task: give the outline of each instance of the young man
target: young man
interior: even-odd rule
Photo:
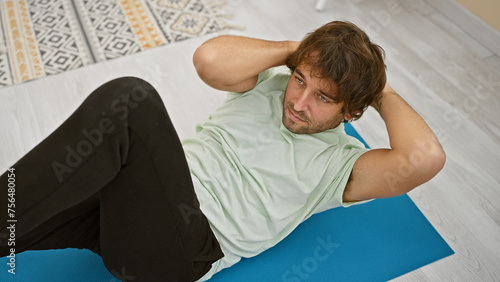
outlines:
[[[197,135],[183,142],[190,166],[194,169],[195,189],[201,200],[201,208],[207,216],[226,256],[215,264],[215,269],[225,263],[224,267],[236,262],[242,257],[252,256],[272,246],[287,235],[301,222],[315,212],[360,201],[401,195],[432,178],[443,167],[445,155],[436,137],[418,114],[411,109],[395,91],[386,84],[385,68],[381,48],[371,43],[366,34],[354,25],[346,22],[332,22],[318,29],[300,42],[273,42],[234,36],[218,37],[210,40],[197,49],[194,55],[194,63],[201,79],[214,88],[244,94],[229,94],[226,102],[209,120],[199,126]],[[360,117],[370,104],[377,109],[387,125],[391,148],[366,151],[357,141],[344,135],[342,123]],[[286,64],[290,70],[268,69]],[[222,177],[211,178],[215,170],[222,171]],[[199,164],[210,164],[211,170]]]
[[[199,124],[195,135],[180,142],[156,91],[146,82],[133,78],[122,78],[107,83],[93,92],[67,121],[1,177],[2,186],[16,177],[15,219],[16,240],[14,248],[5,242],[0,243],[0,256],[30,250],[74,247],[89,249],[101,255],[106,266],[112,273],[123,269],[137,281],[181,281],[206,280],[215,273],[238,262],[241,258],[254,256],[273,246],[314,213],[338,206],[346,206],[366,200],[401,195],[432,178],[444,165],[445,155],[435,136],[422,119],[386,83],[382,50],[371,42],[363,31],[349,22],[331,22],[312,33],[301,42],[273,42],[236,36],[222,36],[207,41],[194,53],[194,64],[201,78],[212,87],[230,92],[226,100],[209,119]],[[344,134],[342,123],[359,118],[369,105],[375,106],[386,123],[392,148],[367,151],[357,140]],[[2,213],[2,233],[12,229]],[[12,201],[2,196],[2,207]]]

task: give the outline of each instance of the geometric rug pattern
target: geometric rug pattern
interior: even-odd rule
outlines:
[[[224,5],[224,1],[194,0],[9,0],[0,2],[0,88],[33,79],[67,71],[87,65],[128,55],[159,46],[219,31],[227,27],[221,13]]]

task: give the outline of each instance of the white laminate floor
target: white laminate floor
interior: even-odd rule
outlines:
[[[427,122],[440,138],[447,154],[447,163],[442,172],[434,179],[408,194],[456,253],[451,256],[395,279],[397,281],[500,281],[500,59],[443,15],[423,0],[381,1],[359,0],[326,1],[324,12],[314,10],[316,0],[293,1],[281,0],[228,1],[234,8],[234,23],[245,26],[246,30],[230,30],[229,33],[274,40],[299,40],[308,32],[332,20],[349,20],[364,28],[372,39],[386,50],[389,82]],[[90,92],[101,84],[118,76],[131,75],[146,78],[159,90],[181,138],[193,133],[196,122],[206,117],[223,99],[224,95],[204,85],[197,77],[191,62],[192,52],[203,42],[214,34],[161,47],[148,51],[0,90],[0,170],[4,171],[51,132],[69,116]],[[372,147],[388,147],[388,141],[384,123],[375,111],[370,110],[354,126]]]

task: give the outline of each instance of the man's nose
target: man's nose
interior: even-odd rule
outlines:
[[[298,98],[294,105],[294,109],[297,111],[305,111],[309,108],[310,98],[312,95],[307,91],[303,91]]]

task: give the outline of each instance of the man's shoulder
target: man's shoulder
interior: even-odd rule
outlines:
[[[291,74],[291,72],[289,68],[285,66],[276,66],[278,67],[273,67],[266,70],[260,73],[259,76],[256,86],[260,84],[258,83],[268,80],[279,78],[284,78],[288,77],[289,78]]]
[[[278,90],[285,91],[289,80],[291,75],[290,70],[285,66],[278,67],[274,67],[267,70],[259,74],[258,80],[254,88],[247,92],[258,92],[264,94],[274,91]]]

